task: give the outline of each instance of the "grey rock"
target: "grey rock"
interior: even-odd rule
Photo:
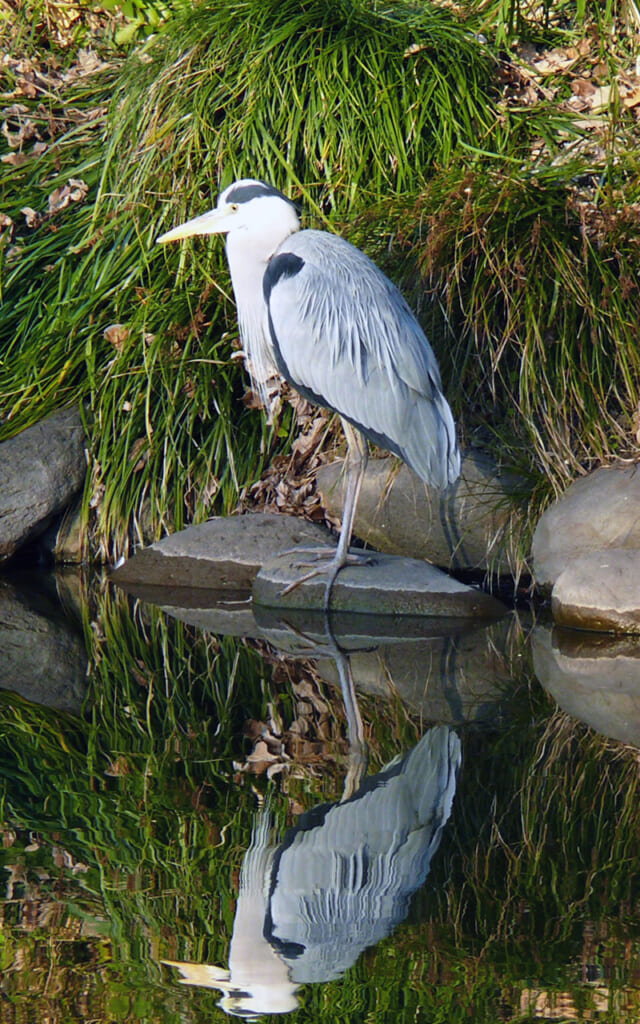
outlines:
[[[457,723],[473,721],[495,724],[505,718],[513,691],[512,678],[519,668],[525,632],[515,612],[488,624],[460,619],[342,613],[331,613],[332,636],[349,659],[356,690],[387,700],[401,699],[413,714],[419,714],[427,721]],[[250,604],[246,601],[217,600],[213,591],[166,590],[141,587],[133,590],[137,597],[159,605],[166,614],[217,634],[266,639],[273,648],[292,657],[314,660],[320,675],[332,685],[341,685],[323,612],[294,609],[285,611]],[[184,602],[176,605],[176,596]]]
[[[392,459],[370,459],[360,495],[354,529],[355,536],[380,551],[423,559],[448,569],[477,569],[499,573],[512,573],[518,565],[515,537],[516,512],[514,498],[519,486],[516,478],[501,474],[493,462],[485,456],[470,454],[463,458],[461,477],[445,492],[428,488],[408,467]],[[317,475],[317,485],[324,505],[333,516],[341,517],[343,508],[342,463],[335,462],[319,468]]]
[[[331,595],[331,608],[336,611],[380,614],[384,615],[437,616],[474,619],[491,619],[506,613],[505,607],[491,596],[459,582],[426,562],[383,554],[374,554],[370,562],[344,568],[335,581]],[[305,571],[294,556],[283,555],[263,566],[253,583],[252,594],[255,604],[283,608],[323,608],[326,578],[322,574],[306,580],[284,595],[283,590],[303,576]]]
[[[85,452],[85,435],[78,411],[74,409],[67,409],[50,416],[0,445],[0,562],[10,559],[20,547],[44,531],[53,517],[64,509],[83,486],[87,467]]]
[[[537,625],[532,636],[532,646],[534,670],[540,682],[549,692],[565,712],[603,735],[640,748],[640,642],[635,638],[619,638],[608,636],[599,636]]]
[[[552,613],[555,621],[560,625],[579,629],[619,633],[640,633],[640,550],[621,548],[610,548],[579,557],[565,568],[557,578],[552,591]]]
[[[532,545],[534,575],[539,586],[552,586],[562,571],[583,555],[611,548],[640,549],[640,472],[635,465],[618,464],[599,469],[573,482],[559,499],[546,509],[537,524]]]
[[[28,588],[0,579],[0,688],[11,691],[32,702],[70,712],[79,713],[86,694],[87,682],[87,655],[80,623],[76,627],[65,614],[46,578],[42,578]]]
[[[197,589],[248,591],[260,567],[275,554],[286,550],[328,546],[330,551],[336,543],[325,528],[293,516],[257,513],[240,516],[219,517],[175,533],[138,552],[124,564],[112,572],[111,579],[119,585],[129,589],[143,585],[170,588],[181,587]]]

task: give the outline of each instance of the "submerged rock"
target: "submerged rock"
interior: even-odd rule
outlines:
[[[518,656],[522,648],[522,632],[516,616],[510,615],[492,622],[465,628],[456,632],[445,630],[438,634],[435,620],[433,624],[434,635],[426,634],[413,640],[388,638],[370,644],[369,649],[349,649],[349,658],[354,684],[358,692],[391,700],[399,698],[412,714],[418,714],[426,721],[454,724],[473,721],[495,724],[508,719],[508,708],[514,692],[513,678],[519,667]],[[317,660],[318,674],[335,685],[340,683],[335,662],[326,653]]]
[[[533,570],[538,586],[552,586],[563,571],[584,555],[614,548],[623,548],[629,551],[640,551],[640,473],[635,465],[624,464],[604,467],[572,483],[563,495],[545,510],[536,527],[533,540]]]
[[[476,569],[498,573],[512,573],[517,566],[513,527],[515,512],[513,499],[517,486],[516,478],[503,476],[488,457],[475,454],[464,456],[460,478],[445,493],[428,487],[406,466],[391,459],[370,459],[361,490],[354,527],[355,535],[380,551],[423,559],[447,569]],[[317,485],[324,505],[333,516],[341,517],[343,507],[342,462],[335,462],[319,468],[317,475]]]
[[[56,593],[56,577],[39,576],[22,584],[0,579],[0,689],[11,691],[32,702],[67,712],[79,713],[86,695],[87,683],[87,654],[80,623],[74,624],[64,612]]]
[[[44,532],[53,517],[64,509],[83,486],[87,468],[84,429],[77,409],[65,409],[48,417],[0,445],[0,562],[10,559],[22,545]]]
[[[557,578],[552,593],[552,611],[554,619],[559,625],[581,629],[619,633],[640,633],[640,550],[629,550],[625,548],[610,548],[582,556],[566,567]]]

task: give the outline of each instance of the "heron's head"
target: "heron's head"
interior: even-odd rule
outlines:
[[[248,242],[263,240],[267,243],[273,242],[274,249],[288,236],[299,229],[300,223],[297,209],[294,203],[274,187],[266,183],[251,179],[242,179],[231,184],[220,194],[216,208],[168,231],[157,239],[157,243],[165,243],[197,235],[241,233]]]

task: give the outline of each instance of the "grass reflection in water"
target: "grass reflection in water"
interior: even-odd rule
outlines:
[[[5,898],[0,906],[3,1020],[224,1020],[217,992],[203,988],[183,989],[161,959],[226,965],[237,904],[239,874],[250,840],[256,810],[266,797],[280,837],[302,811],[340,798],[346,765],[344,715],[338,693],[307,664],[302,668],[272,652],[266,659],[257,644],[210,636],[105,589],[84,612],[91,673],[82,715],[39,706],[7,690],[0,693],[0,770]],[[638,751],[603,738],[561,713],[533,680],[525,654],[506,717],[499,726],[461,726],[462,766],[452,812],[426,884],[413,899],[408,919],[393,935],[367,950],[343,978],[303,988],[297,1019],[356,1021],[570,1019],[633,1020],[638,1016]],[[361,701],[373,771],[415,745],[428,726],[413,719],[400,704],[369,696]],[[281,741],[283,756],[250,761],[251,741],[265,737]]]

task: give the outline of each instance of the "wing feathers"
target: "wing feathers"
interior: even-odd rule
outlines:
[[[338,236],[316,231],[303,231],[290,236],[274,256],[264,280],[270,333],[281,371],[295,387],[312,394],[360,428],[369,438],[400,455],[423,479],[436,486],[446,487],[459,473],[459,457],[452,414],[443,395],[437,362],[427,339],[399,291],[367,256]]]

